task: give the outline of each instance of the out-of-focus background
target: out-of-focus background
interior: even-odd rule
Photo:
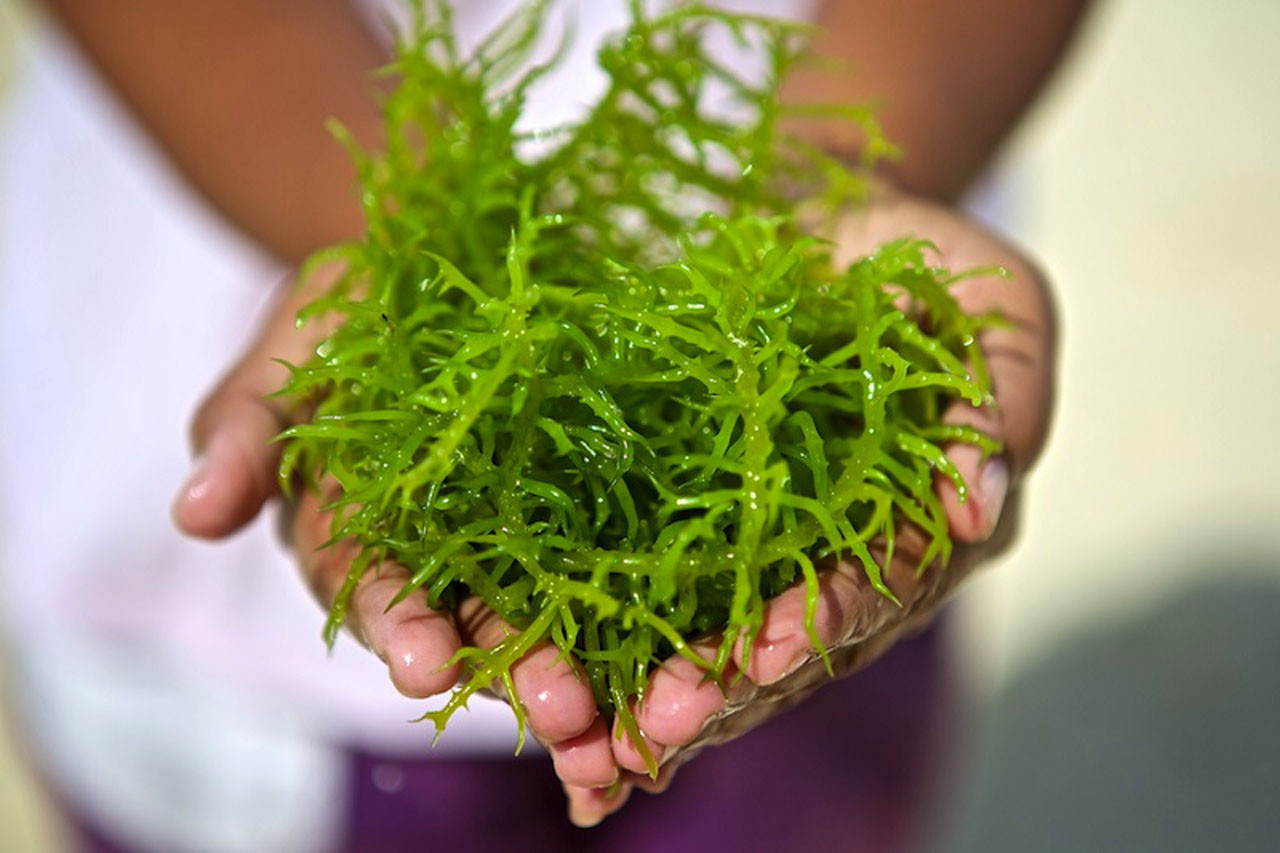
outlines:
[[[0,649],[0,848],[21,853],[62,849],[63,845],[51,810],[41,790],[31,776],[24,762],[21,743],[11,724],[13,709],[8,681],[5,677],[6,655]],[[0,133],[3,133],[6,89],[15,70],[15,45],[25,24],[22,11],[16,0],[0,0]],[[0,565],[0,571],[8,571],[9,567]]]
[[[972,584],[957,611],[961,659],[970,684],[969,737],[955,757],[949,806],[932,833],[940,851],[1273,850],[1280,839],[1280,726],[1275,723],[1280,687],[1280,469],[1271,434],[1280,417],[1280,132],[1279,4],[1270,0],[1164,0],[1099,2],[1064,74],[1007,151],[996,206],[1013,235],[1039,257],[1058,287],[1063,329],[1060,411],[1048,453],[1027,489],[1021,545]],[[13,733],[0,737],[0,849],[57,850],[57,830],[38,788],[21,766],[21,745]],[[23,26],[14,0],[0,0],[0,119],[14,41]]]
[[[950,813],[937,834],[944,851],[1275,850],[1280,843],[1280,728],[1275,721],[1280,692],[1280,462],[1272,446],[1280,409],[1280,159],[1280,54],[1274,49],[1280,2],[1100,1],[1066,72],[1007,153],[1011,230],[1049,270],[1059,292],[1063,337],[1059,412],[1047,455],[1028,486],[1022,545],[973,585],[959,607],[976,730],[959,761]]]

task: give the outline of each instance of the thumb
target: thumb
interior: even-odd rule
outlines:
[[[1032,265],[1006,247],[999,247],[996,260],[1010,272],[1010,278],[977,278],[958,284],[955,294],[963,309],[971,313],[998,312],[1009,324],[981,331],[978,339],[987,363],[994,404],[977,409],[962,400],[952,404],[944,416],[948,423],[969,425],[1002,443],[1004,450],[988,458],[973,444],[955,444],[947,449],[947,455],[968,486],[968,497],[963,501],[951,481],[942,477],[939,490],[953,536],[960,542],[984,542],[993,535],[1008,499],[1039,454],[1049,426],[1053,402],[1055,329],[1052,307],[1044,279]]]
[[[276,359],[298,364],[308,359],[330,324],[314,322],[300,329],[295,320],[298,310],[334,279],[336,270],[314,272],[301,287],[286,281],[253,342],[199,407],[191,425],[191,442],[195,457],[193,469],[174,500],[171,514],[178,529],[192,536],[214,539],[233,534],[255,517],[265,502],[278,491],[276,476],[281,450],[271,440],[288,425],[289,415],[284,406],[267,396],[285,384],[289,370]]]
[[[869,209],[844,218],[838,226],[837,241],[848,258],[867,253],[883,242],[908,234],[923,234],[935,245],[941,265],[957,271],[996,266],[1005,268],[1009,277],[975,276],[955,283],[951,291],[963,311],[972,315],[995,313],[1008,322],[981,330],[978,343],[986,361],[994,404],[977,409],[962,400],[952,404],[944,414],[947,423],[970,425],[1003,444],[1003,451],[987,460],[976,446],[957,442],[946,448],[947,456],[969,488],[963,500],[948,476],[938,476],[938,490],[954,540],[973,543],[989,540],[1005,510],[1006,499],[1015,493],[1020,479],[1040,453],[1050,423],[1054,392],[1056,322],[1046,279],[1017,249],[948,207],[898,193],[885,185]]]
[[[184,533],[203,538],[220,538],[235,532],[255,517],[262,506],[276,491],[274,472],[279,462],[279,451],[270,441],[282,428],[283,422],[251,382],[227,380],[203,404],[192,428],[192,440],[195,456],[192,472],[177,494],[172,511],[175,523]]]

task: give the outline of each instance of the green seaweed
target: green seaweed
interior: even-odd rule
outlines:
[[[460,55],[445,2],[419,3],[387,72],[399,82],[385,101],[385,151],[353,150],[369,229],[361,240],[324,251],[315,262],[339,260],[346,270],[331,291],[303,310],[299,321],[335,311],[344,320],[280,392],[309,415],[287,432],[281,483],[336,481],[332,536],[362,545],[324,630],[333,642],[361,576],[389,558],[412,573],[398,600],[421,590],[436,608],[475,594],[518,631],[491,649],[463,648],[467,676],[441,711],[426,714],[438,730],[480,689],[505,687],[523,731],[523,715],[511,689],[510,666],[535,644],[549,640],[581,662],[600,708],[635,735],[629,700],[643,696],[651,670],[670,654],[684,655],[719,681],[739,636],[750,650],[768,599],[798,581],[807,587],[807,630],[825,661],[813,624],[819,567],[841,555],[858,562],[875,589],[894,599],[869,543],[907,520],[922,528],[930,544],[918,568],[945,564],[951,548],[944,511],[933,485],[936,471],[966,486],[940,450],[947,440],[996,447],[976,431],[940,425],[939,414],[949,400],[989,401],[975,334],[988,320],[963,313],[947,289],[957,276],[929,264],[930,244],[905,237],[838,269],[829,243],[804,234],[798,210],[831,215],[864,199],[875,158],[890,149],[868,108],[784,105],[778,83],[805,55],[809,31],[797,24],[688,4],[651,17],[635,2],[629,29],[599,50],[607,90],[580,123],[552,132],[550,151],[522,155],[531,137],[516,130],[528,89],[550,65],[533,63],[549,4],[527,3],[472,54]],[[786,132],[782,120],[797,110],[856,122],[866,138],[864,161],[851,167]],[[708,34],[720,28],[766,60],[764,79],[752,81],[717,63],[706,47]],[[709,635],[722,637],[714,657],[699,656],[688,641]]]

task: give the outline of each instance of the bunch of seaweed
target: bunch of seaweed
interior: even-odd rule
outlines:
[[[439,731],[478,689],[511,685],[511,665],[546,639],[582,663],[599,705],[642,745],[627,700],[643,696],[651,670],[669,655],[684,655],[719,680],[740,637],[749,651],[768,599],[799,581],[807,590],[807,628],[815,648],[826,658],[813,626],[819,567],[838,556],[854,560],[881,594],[894,598],[883,578],[899,523],[914,523],[929,539],[918,570],[946,563],[951,546],[934,472],[966,487],[941,447],[956,440],[995,450],[985,435],[939,420],[949,400],[987,401],[987,381],[975,334],[989,318],[967,316],[948,291],[958,276],[928,264],[929,243],[904,237],[838,269],[831,245],[804,232],[800,210],[832,215],[864,200],[875,159],[891,150],[867,107],[787,106],[778,95],[784,75],[805,58],[809,32],[797,24],[688,4],[654,16],[633,2],[630,27],[598,52],[608,86],[582,121],[554,131],[536,157],[518,126],[529,90],[555,63],[536,61],[548,4],[531,2],[464,57],[458,49],[447,3],[419,3],[387,72],[399,82],[384,103],[385,151],[353,150],[369,229],[362,239],[321,252],[315,262],[341,261],[345,273],[299,320],[335,312],[344,320],[280,393],[306,407],[307,419],[286,431],[282,483],[336,483],[332,535],[362,546],[326,625],[332,643],[362,575],[393,559],[412,573],[397,601],[421,592],[438,608],[475,594],[517,630],[492,649],[463,648],[468,674],[442,710],[428,715]],[[850,166],[786,132],[783,121],[800,110],[854,122],[864,132],[863,161]],[[707,46],[717,29],[762,58],[766,73],[754,82],[718,61]],[[719,636],[712,658],[693,651],[690,639]],[[880,561],[868,545],[884,542]]]

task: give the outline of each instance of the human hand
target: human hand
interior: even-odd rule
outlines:
[[[299,309],[328,288],[338,271],[331,270],[309,277],[301,288],[287,282],[253,343],[201,405],[192,423],[192,444],[197,456],[195,469],[172,506],[175,524],[189,535],[212,539],[227,537],[249,523],[278,492],[279,445],[271,442],[298,415],[267,395],[286,384],[289,372],[279,361],[305,363],[333,323],[319,317],[300,329],[294,321]],[[485,648],[501,642],[512,630],[477,599],[466,600],[454,611],[430,609],[422,592],[386,610],[409,576],[404,567],[387,562],[364,573],[351,599],[346,627],[387,665],[391,681],[400,692],[412,698],[424,698],[450,690],[460,677],[460,666],[449,661],[463,644]],[[618,776],[604,720],[598,714],[593,695],[576,662],[565,660],[554,646],[544,642],[532,648],[511,670],[517,697],[524,708],[530,732],[547,748],[563,784],[581,792],[614,784]],[[325,608],[334,601],[359,547],[349,542],[320,548],[330,537],[331,515],[321,511],[322,497],[306,491],[284,517],[284,534],[296,550],[303,577]]]
[[[944,262],[955,269],[1001,264],[1013,272],[1013,280],[970,279],[954,291],[968,311],[1000,310],[1016,327],[987,330],[982,342],[989,358],[998,409],[978,412],[961,403],[947,416],[973,423],[1006,443],[1006,453],[979,470],[979,452],[968,445],[951,448],[950,457],[972,486],[975,499],[963,505],[947,482],[939,485],[954,539],[962,543],[949,570],[915,577],[911,543],[919,555],[920,535],[904,529],[887,580],[905,607],[899,609],[868,586],[859,568],[841,563],[822,576],[815,625],[839,675],[853,671],[887,648],[908,628],[925,617],[970,568],[1009,541],[1011,505],[1001,512],[1004,495],[1036,454],[1047,426],[1051,383],[1052,319],[1042,279],[1015,252],[945,208],[894,197],[846,220],[837,238],[851,258],[904,233],[929,234],[940,247]],[[538,646],[513,668],[514,683],[534,735],[546,744],[567,792],[573,821],[589,826],[621,806],[634,786],[661,791],[678,765],[702,746],[736,737],[798,701],[829,678],[814,657],[804,629],[804,589],[796,587],[770,602],[746,675],[725,696],[687,661],[675,657],[656,673],[637,715],[652,750],[666,764],[657,781],[646,778],[640,752],[625,735],[612,739],[574,662],[561,659],[552,646]],[[286,371],[271,358],[303,362],[325,330],[322,324],[302,332],[292,318],[312,294],[294,291],[278,304],[257,342],[203,405],[193,427],[195,446],[205,451],[203,464],[174,505],[178,526],[195,535],[222,537],[248,522],[274,493],[278,451],[268,443],[289,421],[286,413],[263,396],[285,383]],[[387,613],[384,609],[408,576],[402,566],[384,565],[364,577],[354,596],[348,625],[387,664],[394,684],[407,696],[424,697],[450,689],[460,672],[446,663],[461,644],[491,646],[511,631],[474,598],[452,612],[431,610],[422,596],[412,597]],[[354,545],[315,550],[328,537],[329,523],[314,495],[303,495],[290,527],[305,576],[323,603],[332,602],[347,573]],[[736,649],[733,665],[742,666],[742,648]]]
[[[1003,453],[986,461],[973,445],[953,445],[947,454],[971,488],[969,499],[962,504],[950,479],[939,476],[936,481],[956,547],[946,570],[935,565],[918,577],[915,568],[927,543],[919,529],[901,527],[885,580],[903,605],[898,607],[870,586],[860,566],[844,559],[821,574],[815,627],[837,677],[850,674],[874,660],[906,633],[930,620],[941,603],[971,571],[1008,547],[1015,533],[1020,481],[1043,445],[1052,408],[1055,326],[1045,279],[1017,251],[948,208],[917,199],[889,195],[842,221],[834,237],[848,260],[873,251],[878,244],[909,234],[928,236],[938,247],[940,263],[954,270],[999,265],[1010,271],[1010,278],[975,277],[956,284],[952,292],[968,313],[1000,312],[1013,326],[984,330],[980,342],[989,364],[995,406],[978,410],[959,400],[945,413],[948,421],[971,424],[1004,443]],[[746,668],[741,640],[724,677],[728,695],[699,668],[680,656],[671,657],[652,677],[646,695],[634,710],[648,750],[663,764],[658,780],[648,780],[641,751],[620,728],[612,741],[614,756],[623,772],[622,785],[608,797],[593,791],[569,791],[579,823],[593,824],[621,806],[632,786],[658,792],[668,786],[678,766],[704,747],[738,737],[800,701],[830,679],[805,630],[805,588],[801,582],[769,602]],[[710,658],[719,644],[719,638],[709,638],[700,648]]]

